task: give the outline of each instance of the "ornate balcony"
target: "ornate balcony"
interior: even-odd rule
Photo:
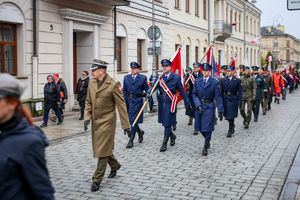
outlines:
[[[226,22],[227,21],[219,20],[215,20],[214,25],[214,34],[216,41],[220,41],[223,42],[232,35],[232,25]]]

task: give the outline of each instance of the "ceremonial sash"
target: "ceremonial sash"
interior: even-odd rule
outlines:
[[[193,75],[191,75],[191,80],[193,84],[195,83],[195,79]]]
[[[186,84],[183,86],[186,86],[189,81],[190,79],[194,85],[195,82],[195,79],[192,73],[188,78],[184,84]]]
[[[169,88],[168,88],[166,84],[162,78],[160,78],[160,86],[162,87],[165,92],[169,97],[172,101],[171,106],[171,113],[174,113],[176,108],[177,103],[177,99],[178,99],[177,95],[173,95]]]

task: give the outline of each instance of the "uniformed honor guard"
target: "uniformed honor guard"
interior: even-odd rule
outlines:
[[[172,63],[169,59],[164,59],[160,62],[163,68],[163,74],[158,81],[159,81],[158,86],[158,122],[164,126],[164,137],[162,145],[159,152],[163,152],[167,150],[167,144],[170,137],[170,145],[174,147],[175,143],[176,137],[171,128],[172,126],[176,125],[176,116],[177,110],[176,106],[177,96],[177,91],[179,91],[183,98],[186,108],[191,108],[191,106],[188,98],[184,91],[180,76],[171,72],[171,67]]]
[[[186,114],[189,116],[189,120],[188,125],[192,125],[192,123],[195,113],[195,106],[193,100],[192,93],[195,82],[195,80],[203,76],[201,72],[200,74],[200,70],[201,64],[197,62],[194,62],[193,65],[193,73],[186,76],[187,86],[187,94],[189,98],[190,104],[191,102],[192,109],[187,109],[187,110]],[[197,135],[198,133],[198,131],[196,130],[194,130],[193,135]]]
[[[221,74],[219,78],[218,79],[219,81],[227,76],[227,71],[228,65],[222,65],[221,68]]]
[[[266,86],[265,90],[264,88],[263,97],[262,105],[263,111],[263,115],[266,115],[267,109],[268,111],[271,107],[270,104],[272,103],[273,85],[273,83],[271,75],[269,74],[268,67],[266,66],[264,67],[262,67],[263,72],[263,76]]]
[[[84,127],[86,131],[91,119],[92,121],[92,144],[94,157],[98,159],[97,169],[96,169],[92,178],[93,183],[91,187],[92,192],[99,190],[100,184],[104,176],[107,164],[110,164],[111,171],[108,178],[112,178],[116,176],[117,170],[119,170],[121,166],[114,156],[113,153],[116,124],[116,106],[118,108],[122,128],[124,129],[124,133],[130,134],[130,125],[125,102],[123,96],[120,82],[116,81],[109,76],[106,71],[107,67],[107,63],[103,61],[94,59],[93,64],[91,69],[93,78],[89,83],[86,101],[84,119]]]
[[[194,105],[197,111],[195,114],[195,130],[200,131],[204,138],[205,138],[205,142],[204,147],[202,153],[203,156],[207,156],[210,145],[211,135],[214,130],[215,110],[217,104],[220,122],[223,118],[223,103],[219,84],[217,80],[211,78],[211,72],[212,68],[210,64],[204,63],[202,66],[203,73],[203,77],[196,79],[194,85],[192,95],[193,93],[193,99]],[[215,101],[216,99],[216,105]]]
[[[241,77],[241,82],[243,93],[242,102],[240,106],[240,111],[241,115],[243,118],[244,119],[243,122],[245,129],[248,129],[252,117],[251,113],[252,115],[253,102],[255,101],[256,93],[256,84],[255,80],[251,77],[250,72],[250,67],[246,66],[244,66],[243,74]],[[247,107],[247,113],[246,110],[246,105]]]
[[[227,71],[227,77],[221,80],[221,93],[223,97],[224,112],[224,116],[226,120],[228,120],[229,124],[229,128],[228,132],[227,137],[231,137],[235,130],[234,129],[235,127],[234,120],[238,115],[238,108],[241,103],[242,99],[242,92],[241,81],[240,79],[235,77],[234,75],[235,71],[235,67],[233,66],[228,66]]]
[[[124,77],[123,86],[123,96],[124,96],[127,108],[128,115],[131,126],[132,125],[139,112],[143,105],[143,97],[145,97],[147,92],[149,88],[147,82],[147,77],[141,74],[140,75],[141,66],[136,62],[131,62],[130,64],[131,70],[131,74],[129,74]],[[131,128],[131,132],[129,141],[126,147],[127,148],[132,148],[136,132],[138,133],[138,141],[140,144],[143,140],[144,131],[140,129],[139,124],[143,123],[143,112],[138,119],[137,123],[132,127]]]
[[[266,88],[266,85],[264,79],[259,73],[259,67],[257,66],[252,66],[253,73],[253,77],[256,83],[256,93],[255,98],[253,104],[254,122],[257,122],[258,120],[258,118],[260,107],[261,102],[263,97],[263,93]]]

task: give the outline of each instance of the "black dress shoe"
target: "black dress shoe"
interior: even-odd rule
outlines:
[[[172,133],[170,141],[170,145],[173,146],[175,145],[175,141],[177,137],[176,136],[174,133]]]
[[[80,117],[79,120],[83,120],[84,118],[85,117]]]
[[[256,118],[254,118],[254,122],[258,122],[258,119]]]
[[[194,130],[193,135],[198,135],[198,131],[196,130]]]
[[[41,128],[47,127],[47,125],[48,124],[44,123],[40,125],[40,129]]]
[[[100,183],[96,182],[93,182],[91,188],[91,192],[94,192],[98,191],[100,187]]]
[[[57,123],[57,125],[61,125],[63,121],[61,120],[60,119]]]
[[[140,143],[142,143],[143,139],[144,131],[142,130],[141,129],[139,133],[138,131],[138,138],[139,136],[138,141]]]
[[[117,170],[111,170],[110,175],[109,173],[108,178],[114,178],[116,176],[117,172]]]

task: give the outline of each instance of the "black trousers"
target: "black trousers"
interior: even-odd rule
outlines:
[[[79,101],[80,111],[80,112],[81,115],[79,116],[83,117],[84,116],[85,102],[86,101]]]

